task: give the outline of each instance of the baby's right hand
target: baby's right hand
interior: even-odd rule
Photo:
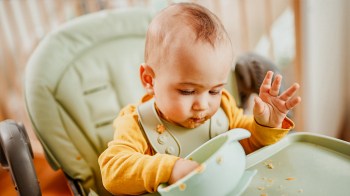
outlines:
[[[168,182],[169,184],[173,184],[174,183],[188,174],[200,165],[197,162],[180,158],[176,161],[171,174],[170,178]]]

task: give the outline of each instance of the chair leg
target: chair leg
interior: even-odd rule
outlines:
[[[34,196],[41,195],[41,191],[36,173],[33,162],[33,153],[29,139],[24,126],[21,124],[11,120],[8,120],[0,122],[0,162],[2,167],[9,170],[15,186],[15,188],[20,195],[32,195]]]

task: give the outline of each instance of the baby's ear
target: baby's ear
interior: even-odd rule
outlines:
[[[155,75],[153,70],[150,66],[145,64],[141,64],[140,67],[139,72],[140,70],[140,76],[141,82],[143,86],[148,94],[152,95],[154,94],[153,85],[153,79]]]

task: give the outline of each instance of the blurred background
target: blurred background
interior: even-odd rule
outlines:
[[[287,86],[297,81],[301,86],[299,94],[302,98],[302,102],[293,112],[293,119],[296,124],[295,131],[303,131],[314,132],[350,141],[350,5],[350,1],[346,0],[191,0],[208,8],[220,18],[229,33],[237,55],[247,52],[255,52],[268,58],[275,62],[284,77]],[[65,189],[65,183],[61,173],[52,171],[44,160],[42,148],[33,131],[27,115],[24,100],[24,78],[27,60],[40,41],[49,32],[54,30],[62,24],[76,17],[106,9],[120,9],[136,6],[147,7],[156,12],[172,3],[182,1],[162,0],[0,0],[0,121],[11,119],[24,123],[29,134],[36,157],[35,162],[40,178],[46,178],[47,184],[41,179],[44,195],[59,195],[70,194],[69,190]],[[9,177],[8,184],[4,180],[8,174],[0,168],[0,196],[7,186],[13,188]],[[10,191],[6,195],[16,194],[14,190]]]

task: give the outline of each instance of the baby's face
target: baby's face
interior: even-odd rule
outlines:
[[[178,125],[189,128],[194,128],[202,124],[214,114],[220,106],[221,98],[221,94],[230,72],[232,60],[232,51],[230,46],[222,44],[214,49],[210,44],[199,41],[193,44],[187,43],[174,47],[169,51],[169,55],[161,66],[155,73],[153,88],[156,104],[161,113],[163,118]]]

